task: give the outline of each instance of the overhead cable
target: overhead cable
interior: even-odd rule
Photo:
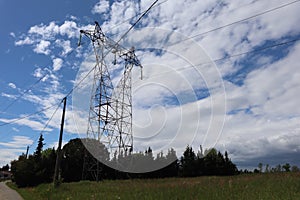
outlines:
[[[164,46],[166,47],[173,46],[175,45],[183,42],[200,36],[223,29],[230,26],[244,22],[249,20],[266,14],[283,8],[299,2],[300,0],[297,0],[290,2],[273,8],[257,14],[232,22],[216,28],[214,28],[210,30],[200,33],[194,35],[184,39],[171,44]]]
[[[288,45],[296,42],[300,40],[300,37],[297,38],[292,40],[291,40],[267,46],[261,48],[248,51],[243,52],[241,53],[228,55],[224,57],[216,59],[214,59],[210,61],[197,64],[193,65],[189,65],[175,70],[178,71],[182,71],[199,66],[209,64],[216,62],[221,62],[219,61],[227,60],[234,57],[238,57],[244,55],[246,55],[252,53],[257,53],[265,50],[274,48],[276,47]],[[167,73],[174,72],[175,68],[174,70],[170,70],[162,72],[158,74],[151,75],[150,79],[154,77],[158,77]]]
[[[41,113],[52,108],[56,106],[56,104],[54,105],[52,105],[36,112],[29,114],[19,118],[14,119],[8,122],[3,122],[5,123],[0,124],[0,127],[16,123],[17,122],[30,117]],[[61,102],[60,103],[61,105]]]

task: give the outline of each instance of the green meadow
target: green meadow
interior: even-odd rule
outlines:
[[[53,200],[64,199],[76,199],[80,200],[99,199],[151,199],[155,200],[160,199],[218,199],[222,200],[227,199],[264,199],[268,200],[281,199],[300,199],[300,173],[269,173],[267,174],[255,174],[221,177],[206,177],[184,178],[148,179],[118,180],[106,180],[99,182],[94,182],[86,181],[70,183],[62,183],[58,188],[54,188],[52,184],[42,184],[36,187],[28,188],[17,188],[13,183],[9,183],[9,186],[17,190],[25,200],[38,200],[49,199]]]

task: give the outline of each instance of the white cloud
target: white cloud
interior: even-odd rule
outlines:
[[[13,136],[11,141],[5,142],[0,142],[0,166],[2,166],[10,163],[13,159],[17,159],[20,154],[26,152],[26,147],[29,145],[33,144],[33,140],[26,136],[22,136],[17,135]]]
[[[14,38],[16,37],[15,33],[14,32],[10,32],[10,34],[9,35]]]
[[[25,38],[25,39],[17,41],[15,43],[16,46],[29,45],[34,43],[34,41],[28,37]]]
[[[61,56],[65,56],[72,51],[71,45],[71,41],[69,40],[56,40],[55,42],[57,46],[62,48],[63,50],[61,54]]]
[[[42,54],[49,55],[51,51],[50,51],[49,47],[51,43],[48,41],[42,40],[37,44],[36,45],[34,49],[34,53],[35,52],[39,54]]]
[[[102,26],[103,30],[111,33],[112,34],[117,34],[115,35],[121,34],[127,31],[131,25],[129,20],[124,22],[124,21],[136,15],[136,13],[140,11],[139,8],[138,4],[133,1],[115,1],[111,6],[109,14],[108,12],[109,18],[108,16],[109,20],[106,20]],[[121,26],[118,24],[122,24]]]
[[[28,32],[31,35],[39,35],[46,39],[50,39],[54,37],[54,36],[60,32],[59,27],[55,22],[50,22],[48,26],[47,26],[43,24],[37,25],[30,28]]]
[[[43,24],[32,26],[29,30],[27,34],[22,34],[19,38],[19,40],[15,41],[15,45],[18,46],[28,45],[32,45],[34,53],[49,55],[52,56],[50,53],[55,53],[57,46],[62,48],[61,56],[65,56],[72,50],[71,45],[71,41],[62,39],[66,37],[69,39],[73,39],[78,38],[80,33],[79,30],[85,27],[79,27],[75,21],[68,21],[68,20],[61,24],[57,24],[54,20],[47,25]]]
[[[26,145],[31,145],[33,142],[34,141],[29,138],[30,137],[24,136],[13,136],[13,141],[9,142],[0,142],[0,145],[5,147],[16,148],[20,148],[28,146]]]
[[[19,132],[20,130],[14,127],[11,129],[16,132]]]
[[[240,109],[239,113],[226,116],[228,120],[220,142],[226,141],[236,149],[242,148],[246,153],[247,149],[236,145],[242,143],[246,139],[241,136],[248,134],[247,138],[251,139],[251,144],[259,149],[264,149],[260,142],[263,134],[267,141],[277,141],[281,134],[289,135],[289,130],[298,130],[294,123],[298,119],[300,112],[297,108],[299,85],[299,75],[297,67],[297,59],[300,49],[295,46],[286,58],[272,64],[273,58],[268,55],[258,54],[256,59],[258,63],[252,68],[259,68],[248,75],[244,81],[244,85],[238,86],[226,81],[226,87],[228,103],[228,112]],[[202,33],[239,20],[278,6],[283,4],[277,0],[269,2],[261,1],[212,1],[203,2],[193,1],[177,2],[169,1],[158,7],[153,8],[148,15],[139,22],[144,25],[170,30],[174,29],[187,37]],[[221,58],[227,55],[236,54],[248,51],[263,44],[267,41],[270,41],[299,34],[300,30],[297,24],[299,17],[296,11],[299,7],[298,3],[242,23],[199,36],[194,38],[212,58]],[[133,99],[139,104],[159,105],[163,106],[165,98],[170,95],[160,88],[154,85],[159,83],[167,86],[178,95],[183,88],[182,76],[175,77],[171,70],[176,71],[186,65],[178,59],[167,54],[158,55],[148,52],[143,52],[143,48],[155,48],[159,46],[163,47],[175,41],[180,41],[183,37],[175,37],[167,31],[161,33],[150,31],[146,34],[145,27],[141,29],[131,32],[123,43],[142,49],[141,61],[144,66],[144,82],[150,83],[149,87],[145,87],[133,94],[140,94]],[[115,2],[111,5],[110,18],[102,25],[102,29],[113,34],[120,35],[126,31],[131,24],[125,23],[115,28],[110,28],[120,23],[121,19],[125,19],[138,12],[136,6],[127,1]],[[168,114],[168,124],[173,124],[174,128],[179,122],[179,118],[175,118],[176,112],[170,115],[172,108],[166,108],[158,114],[158,110],[153,108],[149,110],[137,110],[134,114],[141,124],[147,127],[147,133],[152,130],[159,130],[160,125],[158,120],[164,121],[164,114]],[[231,59],[228,63],[220,64],[219,68],[224,76],[231,74],[244,67],[242,63],[236,64],[245,55]],[[198,51],[182,48],[182,53],[177,55],[192,61],[200,63],[207,62],[192,56],[199,56]],[[212,67],[201,66],[200,70],[204,78],[210,80],[213,86],[215,72],[208,72]],[[182,72],[188,79],[192,85],[201,85],[192,73]],[[208,124],[210,119],[204,115],[210,115],[209,109],[202,115],[201,122]],[[145,10],[153,2],[149,1],[142,1],[140,10]],[[201,101],[201,107],[209,108],[211,102],[207,98]],[[186,131],[191,127],[195,127],[195,120],[189,119],[185,127]],[[182,42],[182,47],[191,47],[186,42]],[[200,125],[199,134],[201,135],[205,129]],[[172,134],[171,128],[165,127],[165,131]],[[259,157],[259,152],[252,152],[252,156]],[[238,138],[231,144],[230,136]],[[196,137],[200,145],[203,138]],[[251,114],[241,114],[248,109]],[[269,154],[272,150],[271,144],[267,150]],[[290,137],[299,137],[297,132]],[[154,144],[160,140],[155,140],[148,144]],[[223,118],[215,113],[217,118]],[[192,113],[193,109],[186,111]],[[179,43],[177,50],[181,48]],[[289,121],[295,117],[295,121]],[[175,50],[169,47],[168,50]],[[289,18],[293,19],[286,22]]]
[[[54,40],[57,35],[59,34],[63,36],[65,36],[65,34],[68,38],[72,38],[75,37],[79,35],[79,28],[76,23],[77,22],[71,21],[65,21],[62,25],[58,25],[53,21],[46,25],[42,24],[34,26],[31,27],[28,32],[30,36],[40,36],[42,39],[47,40]]]
[[[40,104],[41,104],[42,100],[42,97],[32,94],[25,94],[24,97],[24,99],[33,103]]]
[[[16,89],[17,88],[15,84],[14,83],[10,83],[7,85],[13,89]]]
[[[143,144],[158,147],[164,142],[168,142],[175,132],[180,131],[177,136],[178,141],[171,144],[179,148],[178,155],[180,155],[183,146],[189,143],[188,138],[197,130],[195,138],[195,144],[200,145],[206,137],[206,147],[213,145],[217,137],[214,126],[209,126],[212,120],[221,123],[223,118],[221,108],[224,104],[220,92],[221,85],[218,81],[219,73],[212,65],[200,65],[198,71],[181,69],[188,65],[194,65],[208,61],[206,54],[214,59],[251,50],[264,44],[268,41],[276,42],[283,38],[288,38],[299,34],[299,3],[284,8],[226,28],[211,32],[167,48],[166,45],[196,35],[264,11],[282,4],[280,0],[268,1],[242,0],[232,1],[224,0],[196,1],[188,0],[186,1],[168,1],[153,9],[139,22],[138,27],[155,27],[163,31],[152,31],[156,29],[137,28],[129,34],[120,42],[126,46],[134,45],[138,49],[139,57],[144,67],[144,83],[149,85],[134,91],[134,102],[140,105],[134,107],[137,125],[146,127],[144,131],[153,135],[153,130],[162,130],[159,140],[151,140],[138,144],[141,149]],[[288,147],[294,147],[299,135],[299,111],[297,107],[299,99],[299,75],[297,66],[300,47],[298,45],[289,51],[288,56],[273,64],[273,57],[269,55],[257,54],[252,66],[247,66],[253,71],[244,77],[243,84],[238,86],[232,83],[225,81],[227,96],[227,108],[229,113],[235,111],[236,113],[227,115],[226,125],[219,143],[219,148],[224,144],[232,152],[235,159],[241,160],[243,156],[257,157],[269,154],[274,150],[279,150],[287,152]],[[79,34],[79,29],[93,30],[94,26],[88,25],[80,27],[73,21],[65,21],[62,25],[52,21],[47,25],[41,24],[30,28],[29,33],[14,44],[18,45],[33,44],[35,52],[50,55],[53,45],[63,48],[60,56],[64,56],[71,51],[71,43]],[[116,39],[131,27],[130,21],[123,21],[148,8],[152,1],[146,0],[139,3],[132,1],[114,1],[110,6],[108,1],[99,1],[93,8],[92,13],[97,14],[107,13],[107,19],[101,27],[108,34],[115,34]],[[44,97],[26,96],[29,101],[36,102],[41,106],[50,105],[63,96],[58,89],[60,84],[58,77],[50,73],[44,81],[51,84]],[[242,63],[238,62],[247,55],[233,58],[217,66],[223,76],[230,75],[246,66]],[[216,99],[206,98],[196,101],[191,93],[192,89],[210,89]],[[85,131],[84,121],[80,112],[75,110],[74,114],[80,134]],[[138,82],[139,73],[138,69],[133,68],[134,86],[141,86],[143,82]],[[171,104],[168,100],[175,96],[186,103],[180,106]],[[62,60],[57,60],[55,64],[53,59],[53,71],[57,71],[61,68]],[[71,132],[77,132],[72,122],[67,122],[66,129]],[[37,77],[42,77],[43,71],[38,68],[33,75]],[[143,129],[135,127],[136,135],[143,136]],[[168,52],[151,51],[147,48],[162,48]],[[85,65],[94,66],[94,61],[86,60]],[[194,48],[189,44],[200,44],[202,48]],[[199,124],[196,120],[197,112],[201,116]],[[44,113],[46,118],[52,115],[51,111]],[[59,124],[59,114],[53,120]],[[90,86],[92,82],[86,82],[85,88]],[[173,34],[174,29],[181,34]],[[119,77],[114,77],[115,84]],[[205,136],[208,130],[211,135]],[[166,118],[165,124],[160,123]],[[81,56],[87,54],[80,52]],[[84,76],[83,72],[78,78]],[[290,136],[290,140],[285,139]],[[181,114],[180,109],[184,110]]]
[[[68,17],[70,18],[70,19],[74,21],[79,19],[75,16],[72,15]]]
[[[299,166],[299,163],[295,156],[292,160],[284,161],[286,158],[281,156],[284,155],[299,154],[300,150],[299,142],[300,136],[300,131],[298,123],[299,118],[291,119],[270,120],[266,118],[262,118],[256,119],[250,116],[243,114],[239,114],[236,116],[230,117],[227,123],[222,137],[218,145],[220,149],[229,151],[234,161],[238,161],[242,165],[246,165],[250,162],[254,162],[251,166],[256,166],[260,158],[266,165],[266,162],[273,162],[271,164],[280,164],[283,162],[296,162]]]
[[[60,58],[54,58],[53,61],[53,70],[54,72],[60,70],[62,66],[63,62],[64,61]]]
[[[300,85],[299,81],[300,75],[296,61],[298,57],[300,50],[300,42],[296,46],[291,49],[289,55],[275,63],[269,65],[265,67],[254,71],[248,75],[245,81],[245,85],[241,89],[240,91],[245,91],[241,94],[237,94],[240,96],[244,93],[247,97],[248,104],[252,106],[257,106],[253,110],[254,114],[260,115],[264,115],[272,119],[280,117],[288,117],[286,118],[297,116],[300,114],[296,108],[300,97],[296,91],[300,90]]]
[[[94,14],[99,14],[106,13],[109,9],[109,1],[105,0],[101,0],[93,7],[92,12]]]
[[[11,161],[18,158],[18,156],[22,154],[22,153],[26,153],[26,147],[21,149],[7,148],[0,148],[0,166],[3,166],[7,164],[10,164]]]
[[[37,78],[41,78],[43,76],[43,72],[42,74],[43,70],[41,68],[37,68],[37,70],[36,68],[33,74],[33,76]]]
[[[178,38],[185,38],[178,33],[170,33],[170,30],[150,28],[144,31],[133,32],[130,39],[135,38],[139,41],[145,41],[139,48],[144,54],[141,60],[144,67],[144,76],[143,80],[139,80],[140,76],[140,68],[133,68],[132,72],[133,82],[133,90],[134,140],[135,150],[142,150],[150,146],[157,150],[166,150],[172,147],[180,149],[179,153],[184,150],[187,144],[191,144],[196,137],[198,144],[205,144],[205,147],[209,147],[217,141],[223,125],[225,104],[224,96],[219,88],[222,88],[222,81],[217,70],[214,65],[197,66],[183,70],[184,66],[195,64],[202,62],[208,62],[209,59],[201,47],[194,42],[188,41],[183,45],[178,45],[161,52],[150,52],[156,48],[160,50],[161,42],[165,42],[165,38],[148,38],[148,33],[152,36],[168,34]],[[90,93],[93,81],[93,76],[89,76],[82,84],[84,88],[77,89],[72,93],[73,105],[79,110],[86,113],[82,115],[87,120],[89,108],[89,103],[86,98]],[[95,60],[88,58],[82,65],[77,81],[89,71],[94,65]],[[206,85],[211,91],[211,98],[198,101],[195,90],[205,88]],[[86,122],[81,122],[78,118],[74,118],[78,127],[87,127]],[[120,74],[113,75],[113,84],[118,83]],[[111,69],[117,66],[110,66],[109,56],[107,56],[108,69]],[[125,68],[121,65],[119,69]]]
[[[9,94],[2,92],[1,95],[2,97],[6,97],[12,99],[16,99],[17,98],[16,95]]]
[[[284,156],[295,156],[294,154],[300,151],[299,141],[300,135],[300,129],[299,125],[300,115],[300,110],[297,108],[300,97],[296,91],[299,91],[300,86],[299,79],[300,74],[297,65],[298,55],[300,51],[300,42],[290,49],[288,56],[274,63],[270,64],[263,68],[255,70],[247,76],[243,86],[236,86],[232,84],[227,84],[228,110],[240,110],[237,114],[229,115],[219,146],[226,145],[222,149],[227,149],[231,152],[234,159],[243,165],[249,164],[247,160],[253,160],[253,162],[258,159],[267,160],[273,158],[275,154]],[[274,164],[286,158],[279,157],[273,161],[265,161]],[[250,109],[246,114],[245,109]],[[298,162],[293,160],[287,162]]]
[[[65,21],[64,24],[62,24],[59,28],[59,30],[60,34],[64,36],[65,35],[69,37],[67,38],[73,38],[78,36],[79,34],[79,28],[76,23],[77,22],[71,21]]]
[[[26,126],[34,130],[38,131],[42,131],[44,127],[45,124],[33,119],[30,119],[26,118],[18,120],[20,119],[18,118],[8,119],[0,118],[0,121],[6,123],[11,123],[13,122],[15,124]],[[50,131],[53,129],[47,128],[46,127],[45,131]]]

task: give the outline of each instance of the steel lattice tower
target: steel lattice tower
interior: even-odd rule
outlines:
[[[104,144],[110,153],[110,156],[127,152],[131,152],[133,148],[132,121],[132,80],[131,71],[134,66],[142,67],[135,54],[134,47],[129,50],[122,47],[117,43],[105,36],[97,21],[94,30],[81,30],[80,32],[89,38],[92,43],[96,61],[94,68],[92,95],[90,100],[89,117],[87,135],[88,138],[92,138],[97,140]],[[120,64],[124,66],[122,76],[118,84],[113,88],[111,73],[112,62],[106,59],[111,53],[114,57],[113,64]]]

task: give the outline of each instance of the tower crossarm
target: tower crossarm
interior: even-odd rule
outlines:
[[[110,52],[114,54],[115,56],[114,64],[118,63],[117,62],[117,58],[119,57],[123,59],[121,60],[125,60],[126,66],[130,66],[129,72],[131,70],[132,66],[137,66],[141,68],[141,71],[143,67],[140,62],[135,53],[135,49],[136,48],[132,47],[129,49],[127,49],[105,35],[100,26],[98,22],[95,22],[95,26],[94,30],[80,30],[81,36],[80,34],[80,39],[78,45],[82,44],[81,43],[82,34],[88,37],[92,41],[94,45],[96,44],[100,46],[102,46],[107,50],[108,50],[107,54]],[[141,80],[142,78],[142,71],[141,72]],[[125,70],[128,71],[128,69]]]

